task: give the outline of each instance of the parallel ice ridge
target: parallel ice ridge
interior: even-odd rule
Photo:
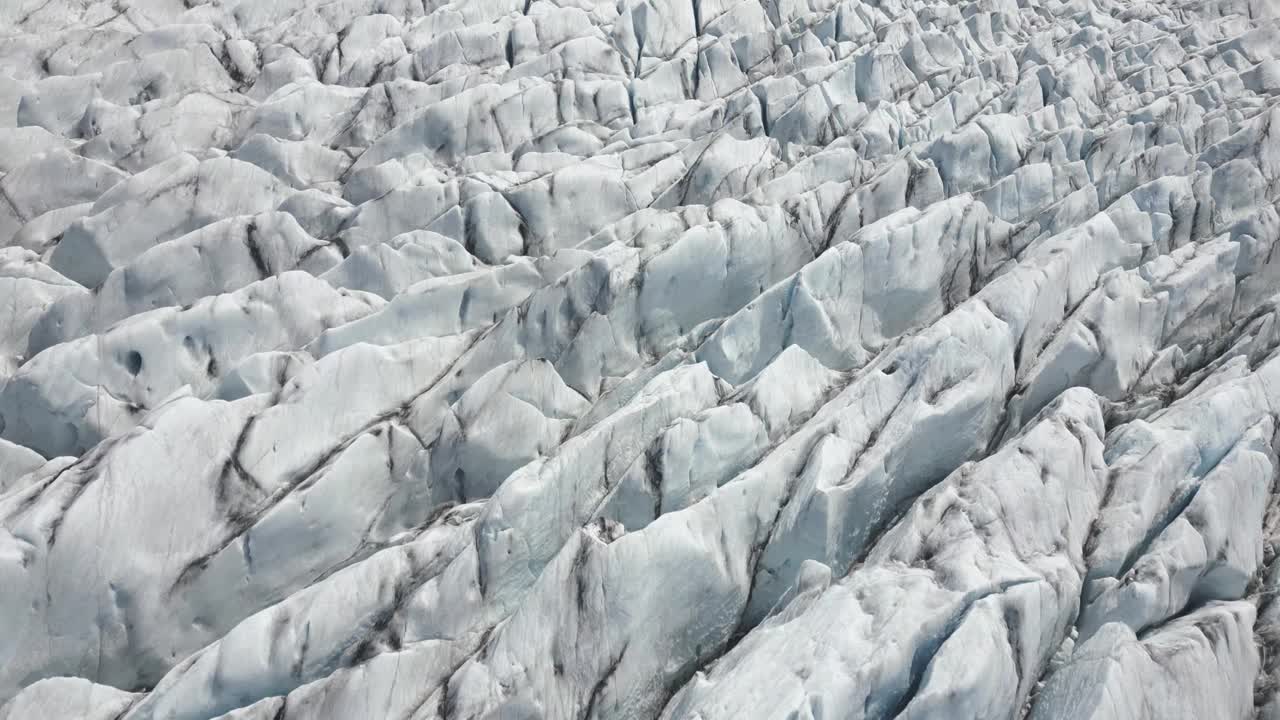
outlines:
[[[1261,0],[0,0],[0,720],[721,719],[1280,719],[1280,353],[1280,1]]]

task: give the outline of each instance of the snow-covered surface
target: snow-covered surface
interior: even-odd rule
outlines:
[[[1255,0],[0,0],[0,720],[446,720],[1213,719],[1280,718],[1280,436],[1280,2]]]

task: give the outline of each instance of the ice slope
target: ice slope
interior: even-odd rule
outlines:
[[[1260,0],[8,0],[0,4],[0,720],[520,720],[1127,719],[1280,718],[1280,252],[1280,3]]]

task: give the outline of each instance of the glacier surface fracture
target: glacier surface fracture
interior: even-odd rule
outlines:
[[[1280,122],[1280,0],[0,0],[0,720],[1280,720]]]

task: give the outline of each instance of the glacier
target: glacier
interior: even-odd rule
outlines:
[[[1253,720],[1280,720],[1280,1],[1266,0],[0,0],[0,720]]]

